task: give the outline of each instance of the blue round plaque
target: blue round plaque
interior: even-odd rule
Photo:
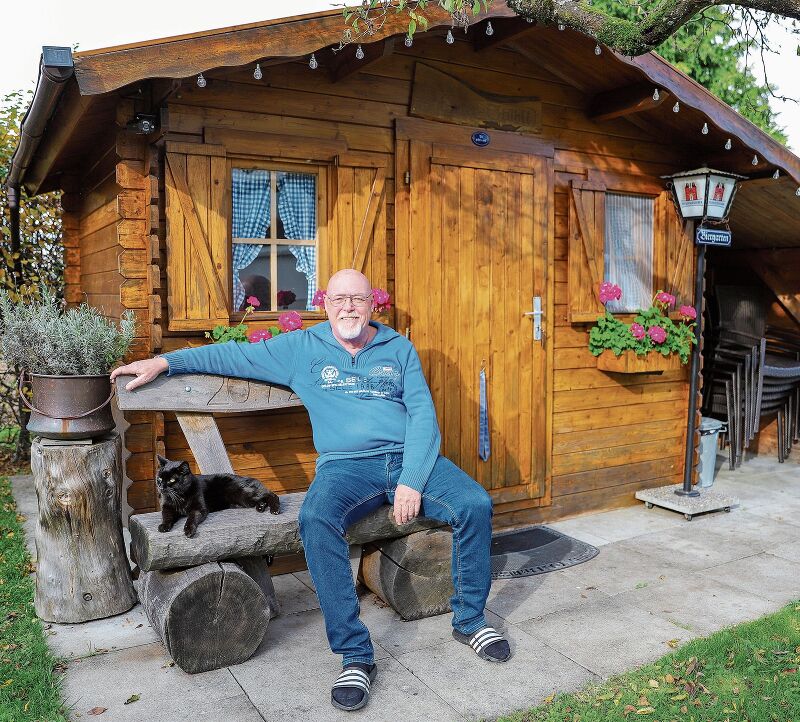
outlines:
[[[471,139],[473,144],[479,147],[484,147],[490,144],[490,137],[488,133],[484,131],[476,131],[472,133]]]

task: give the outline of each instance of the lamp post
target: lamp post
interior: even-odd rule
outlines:
[[[738,183],[744,176],[703,167],[698,169],[663,177],[669,179],[676,208],[684,220],[700,220],[695,233],[696,258],[695,301],[696,322],[695,327],[695,344],[692,352],[690,372],[690,391],[683,485],[674,492],[679,496],[698,497],[701,493],[692,487],[692,474],[696,432],[697,390],[700,367],[700,345],[702,326],[703,285],[705,269],[705,253],[707,245],[730,246],[731,236],[727,221]],[[725,228],[712,228],[708,226],[716,226]]]

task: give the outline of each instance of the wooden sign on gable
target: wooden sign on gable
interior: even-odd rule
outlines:
[[[460,78],[418,61],[415,66],[415,73],[409,115],[428,119],[507,131],[540,133],[542,121],[542,103],[538,98],[530,96],[514,96],[500,95],[478,89]]]

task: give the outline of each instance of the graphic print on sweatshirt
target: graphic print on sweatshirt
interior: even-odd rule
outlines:
[[[311,385],[327,392],[341,393],[365,398],[402,399],[402,391],[400,383],[401,371],[395,361],[378,362],[365,371],[355,368],[340,369],[340,364],[327,358],[319,357],[310,362],[309,369]]]

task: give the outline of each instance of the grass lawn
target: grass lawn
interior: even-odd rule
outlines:
[[[51,653],[47,647],[41,622],[35,615],[33,603],[33,582],[30,576],[32,563],[25,547],[21,518],[17,513],[8,477],[0,475],[0,722],[24,722],[33,721],[60,722],[68,719],[66,710],[60,699],[59,681],[54,669],[59,661]]]
[[[709,637],[692,641],[654,663],[578,692],[547,699],[545,704],[532,710],[501,718],[498,722],[592,722],[641,719],[662,722],[800,722],[800,604],[792,603],[777,613],[715,633]]]

